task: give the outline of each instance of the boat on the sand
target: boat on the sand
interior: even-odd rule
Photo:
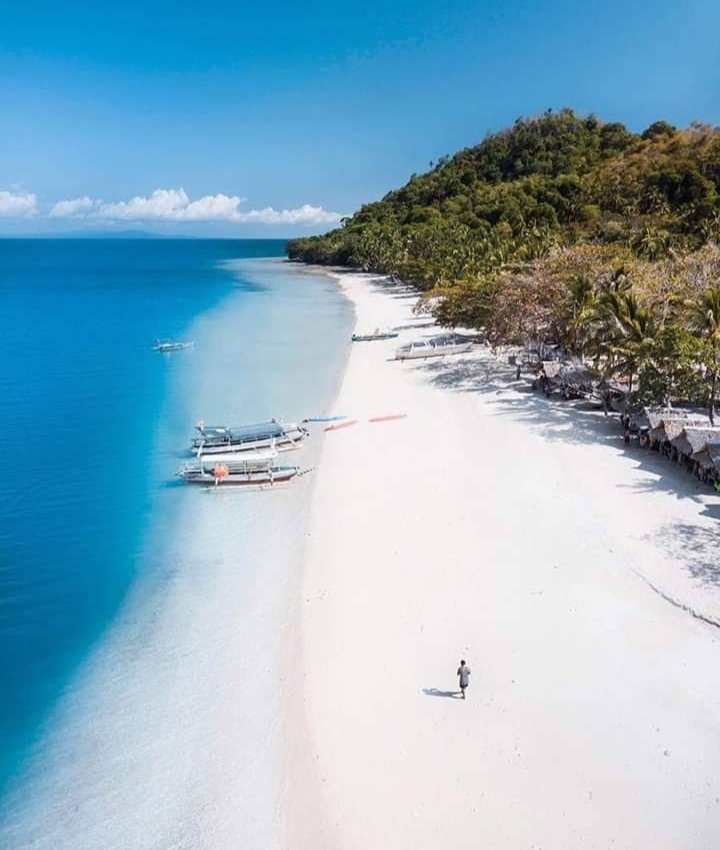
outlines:
[[[198,423],[196,427],[197,434],[192,441],[191,448],[194,453],[200,455],[254,451],[265,449],[275,449],[282,451],[298,448],[310,431],[297,423],[287,423],[274,419],[267,422],[237,427],[205,426],[203,422]]]
[[[414,342],[396,349],[396,359],[400,360],[413,359],[420,359],[465,353],[471,351],[474,342],[458,338],[454,337],[438,337],[430,340]]]
[[[178,477],[189,483],[222,486],[232,485],[257,486],[268,484],[272,485],[288,481],[299,473],[299,467],[295,465],[281,465],[277,463],[278,454],[276,450],[261,452],[240,454],[199,456],[196,460],[185,462],[177,472]]]
[[[383,340],[397,338],[399,334],[394,331],[382,331],[379,329],[375,329],[372,334],[352,334],[352,342],[365,342]]]

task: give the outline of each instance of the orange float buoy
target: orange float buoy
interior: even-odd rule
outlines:
[[[213,475],[215,479],[216,484],[225,479],[229,474],[229,469],[227,465],[223,464],[217,464],[213,470]]]

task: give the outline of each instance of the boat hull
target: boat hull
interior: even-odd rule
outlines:
[[[423,359],[448,356],[469,352],[472,348],[472,342],[467,344],[425,347],[396,352],[396,359],[400,360]]]
[[[166,343],[153,346],[152,350],[156,352],[167,353],[189,349],[193,347],[194,343],[190,342],[188,343]]]
[[[201,451],[202,455],[250,452],[273,448],[279,451],[288,451],[299,448],[308,433],[304,430],[294,429],[276,437],[272,436],[262,437],[233,442],[232,440],[207,442],[199,438],[194,438],[191,449],[195,453]]]
[[[388,334],[368,335],[352,335],[352,342],[365,342],[378,341],[397,338],[400,335],[397,333],[386,333]]]
[[[277,467],[270,471],[235,471],[231,470],[223,477],[217,477],[211,472],[200,470],[187,470],[179,472],[179,476],[187,483],[226,487],[231,486],[249,486],[272,485],[289,481],[299,473],[299,467]]]

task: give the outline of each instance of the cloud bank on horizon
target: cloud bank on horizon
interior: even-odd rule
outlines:
[[[0,216],[21,218],[36,215],[38,210],[37,198],[34,194],[21,191],[8,190],[0,190]]]
[[[30,218],[37,217],[104,222],[219,222],[245,224],[313,226],[340,222],[342,214],[308,204],[289,209],[266,208],[245,210],[240,208],[246,199],[221,193],[203,196],[194,200],[182,189],[157,189],[147,196],[139,195],[123,201],[109,202],[84,196],[60,201],[48,208],[42,208],[35,194],[20,190],[0,190],[0,216],[7,218]]]

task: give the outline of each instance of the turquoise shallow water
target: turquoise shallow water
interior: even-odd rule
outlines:
[[[0,845],[18,847],[211,847],[242,831],[246,847],[273,847],[275,822],[277,700],[265,672],[279,657],[289,576],[298,563],[310,477],[276,493],[209,493],[175,484],[174,477],[196,420],[238,423],[279,415],[297,419],[324,411],[334,395],[350,330],[351,309],[328,278],[296,273],[277,260],[255,258],[282,254],[283,242],[229,241],[116,242],[8,240],[0,243],[3,316],[0,344],[0,417],[5,487],[0,488],[0,688],[8,698],[0,702],[1,759]],[[163,357],[148,350],[156,336],[195,338],[195,350]],[[312,445],[298,462],[312,464]]]

